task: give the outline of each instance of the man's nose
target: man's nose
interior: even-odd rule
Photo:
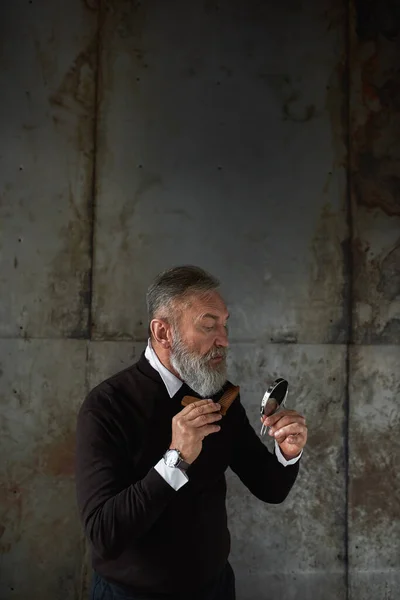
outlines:
[[[227,332],[225,328],[223,328],[223,331],[220,331],[217,336],[215,343],[215,345],[221,347],[225,347],[225,348],[229,346],[228,336]]]

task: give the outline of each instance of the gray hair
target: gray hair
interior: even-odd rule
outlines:
[[[205,294],[219,287],[220,283],[218,279],[199,267],[188,265],[184,265],[169,269],[159,274],[149,287],[146,295],[149,324],[155,317],[160,317],[174,321],[174,313],[177,309],[176,305],[176,301],[183,301],[193,294]]]

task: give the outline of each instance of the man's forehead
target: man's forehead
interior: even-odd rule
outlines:
[[[218,320],[220,317],[221,316],[214,313],[203,313],[205,314],[201,314],[200,318],[205,319],[211,319]],[[228,312],[227,311],[223,311],[223,317],[224,315],[225,319],[229,319],[230,316]]]
[[[219,318],[221,317],[228,318],[229,314],[225,303],[220,295],[216,292],[212,292],[206,295],[193,297],[191,304],[193,314],[198,318]]]

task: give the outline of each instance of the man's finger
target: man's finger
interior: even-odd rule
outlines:
[[[275,423],[270,429],[274,432],[277,430],[282,428],[293,423],[298,423],[302,425],[306,424],[304,417],[300,415],[295,414],[293,415],[285,415],[283,416],[277,421]]]
[[[298,423],[294,423],[277,430],[273,435],[277,442],[281,443],[286,440],[287,436],[295,435],[299,437],[305,436],[307,431],[306,427]]]
[[[206,404],[198,405],[197,402],[193,404],[192,410],[184,416],[186,421],[192,421],[202,416],[214,413],[219,412],[221,407],[218,403],[210,402],[208,401]],[[183,417],[183,410],[182,415]]]
[[[187,422],[188,426],[196,428],[200,428],[212,423],[216,423],[222,419],[222,415],[218,412],[218,413],[214,412],[214,413],[201,414],[196,418]]]
[[[274,414],[264,420],[264,423],[268,426],[274,426],[282,417],[287,416],[301,416],[300,414],[293,410],[291,410],[285,409]]]
[[[215,424],[210,424],[198,429],[198,432],[202,435],[202,439],[207,436],[213,433],[217,433],[221,428],[219,425]]]
[[[182,416],[186,416],[192,412],[194,408],[213,404],[212,400],[206,399],[199,399],[198,401],[190,403],[189,405],[182,409],[182,410],[179,414]]]

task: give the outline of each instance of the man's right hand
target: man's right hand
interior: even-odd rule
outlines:
[[[199,400],[186,407],[173,418],[172,423],[172,439],[170,448],[179,450],[184,461],[190,464],[195,461],[201,452],[203,439],[210,434],[220,431],[220,426],[216,423],[223,417],[220,413],[220,405],[210,400]]]

